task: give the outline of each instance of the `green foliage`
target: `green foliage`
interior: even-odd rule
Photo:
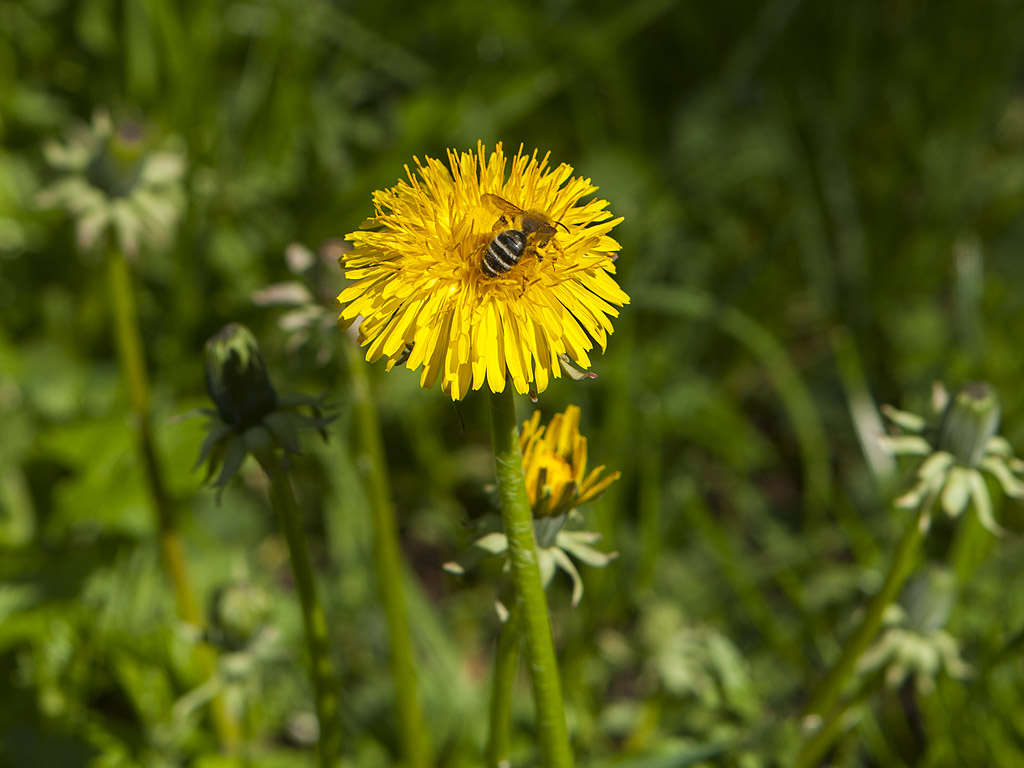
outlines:
[[[15,766],[227,766],[203,705],[216,692],[240,715],[251,766],[310,766],[312,697],[291,573],[258,470],[247,462],[218,504],[192,468],[202,440],[199,423],[172,418],[204,404],[202,343],[227,321],[245,322],[258,336],[274,383],[284,391],[325,392],[339,412],[326,447],[307,440],[291,468],[333,637],[346,749],[352,766],[392,766],[400,755],[387,656],[387,627],[376,597],[366,482],[355,445],[342,333],[315,333],[302,345],[281,322],[286,310],[253,302],[253,293],[294,276],[283,256],[293,242],[313,249],[354,229],[371,211],[371,191],[393,184],[411,158],[497,142],[547,150],[599,184],[621,224],[620,282],[631,296],[591,382],[556,381],[538,405],[547,417],[578,403],[591,460],[623,475],[584,515],[619,557],[605,569],[584,571],[584,601],[571,611],[569,585],[555,578],[549,595],[574,745],[581,766],[788,766],[799,743],[802,708],[878,587],[905,517],[887,505],[913,465],[888,463],[875,452],[878,402],[921,413],[932,381],[988,380],[1001,398],[1004,436],[1022,453],[1024,422],[1020,329],[1024,326],[1024,122],[1020,0],[682,3],[676,0],[419,3],[258,0],[23,0],[0,4],[0,764]],[[413,373],[372,369],[408,569],[406,590],[425,711],[440,766],[479,765],[485,740],[489,664],[496,636],[494,571],[453,578],[441,570],[476,538],[471,523],[494,508],[484,485],[493,481],[485,402],[472,395],[456,409],[438,392],[422,392]],[[150,378],[155,436],[192,578],[208,611],[228,587],[265,602],[266,623],[225,645],[213,689],[192,654],[200,638],[177,618],[129,420],[103,269],[77,251],[72,218],[39,205],[39,192],[58,180],[43,150],[103,108],[184,152],[186,208],[168,246],[142,249],[132,268]],[[968,665],[921,684],[921,665],[894,690],[877,668],[849,690],[855,722],[830,753],[835,766],[943,766],[1024,764],[1021,676],[1024,612],[1019,566],[1024,513],[991,484],[996,519],[1008,533],[995,539],[970,518],[934,521],[924,555],[955,573],[954,601],[941,631],[943,653]],[[525,673],[514,705],[513,764],[532,765],[536,753]],[[344,281],[329,259],[310,292],[329,303]],[[922,596],[908,589],[902,607],[912,617]]]

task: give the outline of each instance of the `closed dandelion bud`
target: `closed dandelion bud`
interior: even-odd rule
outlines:
[[[238,428],[244,428],[258,423],[277,407],[277,395],[271,383],[256,339],[246,327],[237,323],[230,323],[206,342],[205,353],[207,389],[223,421]]]
[[[111,126],[112,133],[106,141],[102,143],[86,169],[86,178],[91,184],[105,193],[110,198],[128,197],[139,180],[145,158],[144,151],[144,136],[141,124],[133,121],[127,121],[115,127]]]
[[[316,428],[326,440],[326,427],[335,417],[324,413],[324,396],[313,397],[298,393],[277,394],[271,383],[257,340],[245,326],[232,322],[206,342],[205,351],[207,390],[217,409],[201,409],[197,412],[211,417],[196,467],[207,464],[207,479],[218,473],[213,486],[220,488],[237,472],[248,455],[253,455],[262,463],[279,450],[287,454],[300,455],[299,431]]]
[[[944,388],[938,388],[933,408],[942,409],[937,431],[924,418],[888,407],[883,408],[883,413],[896,430],[896,434],[886,436],[882,441],[894,455],[911,455],[921,457],[913,487],[894,501],[896,508],[929,510],[937,505],[953,519],[972,507],[983,527],[997,535],[1002,530],[994,518],[989,488],[982,474],[995,480],[1009,497],[1024,499],[1024,463],[1014,457],[1011,443],[996,434],[1001,414],[997,395],[987,382],[972,382],[965,385],[951,398],[946,397]]]
[[[271,608],[271,600],[266,590],[256,584],[240,583],[221,588],[214,596],[211,614],[211,626],[219,632],[219,638],[228,649],[238,650],[246,646],[249,642],[266,623],[269,617]]]
[[[969,382],[962,387],[950,401],[942,416],[939,429],[938,448],[953,455],[961,467],[977,467],[982,458],[989,440],[997,433],[1001,412],[997,395],[987,382]]]

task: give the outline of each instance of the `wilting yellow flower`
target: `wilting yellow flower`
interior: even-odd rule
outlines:
[[[486,384],[492,391],[503,392],[508,376],[519,393],[545,391],[551,376],[561,376],[560,357],[588,369],[595,342],[604,350],[617,309],[630,301],[612,277],[619,244],[607,233],[623,219],[611,216],[605,200],[580,201],[598,189],[587,179],[572,176],[571,166],[548,167],[547,157],[517,153],[508,165],[500,144],[489,155],[479,143],[476,152],[449,151],[447,164],[434,158],[415,159],[415,172],[406,166],[408,180],[374,194],[375,216],[365,221],[363,228],[346,236],[355,247],[340,259],[348,279],[355,281],[338,296],[343,327],[362,317],[358,332],[369,362],[386,357],[388,370],[400,361],[413,371],[422,366],[421,385],[429,390],[440,377],[442,389],[456,400]],[[499,207],[490,194],[526,212],[540,212],[555,234],[526,234],[526,246],[516,265],[493,278],[482,271],[483,254],[502,230],[528,230],[520,215]]]
[[[579,432],[580,408],[570,405],[563,414],[556,414],[548,425],[541,427],[539,410],[524,424],[520,438],[528,495],[533,514],[537,561],[544,587],[548,587],[558,569],[567,574],[572,582],[572,605],[576,607],[583,595],[583,581],[572,559],[595,568],[604,567],[617,557],[617,552],[604,553],[593,547],[601,538],[600,533],[579,529],[583,519],[576,508],[599,497],[621,474],[617,471],[602,478],[605,467],[600,465],[587,474],[587,441]],[[504,532],[491,529],[475,541],[470,549],[457,561],[445,563],[443,567],[447,572],[462,575],[482,557],[496,555],[508,558],[508,538]],[[508,615],[502,606],[500,613]]]
[[[535,518],[557,516],[597,498],[613,482],[621,476],[618,471],[601,478],[604,465],[595,468],[587,475],[587,440],[579,432],[580,408],[570,405],[563,414],[556,414],[547,426],[540,426],[540,412],[536,411],[530,420],[524,423],[520,438],[528,494]]]

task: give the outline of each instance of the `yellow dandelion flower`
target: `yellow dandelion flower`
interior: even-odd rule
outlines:
[[[517,152],[509,165],[500,144],[488,155],[481,142],[474,153],[449,150],[447,161],[415,158],[415,172],[406,166],[407,179],[374,194],[375,215],[347,237],[354,248],[340,259],[348,279],[355,281],[337,297],[342,308],[338,324],[344,327],[361,317],[359,336],[369,363],[386,357],[388,370],[401,361],[411,370],[422,368],[420,384],[429,390],[440,377],[442,390],[456,400],[486,384],[494,392],[504,391],[508,377],[518,393],[544,392],[551,378],[561,376],[560,355],[586,370],[595,342],[604,350],[617,309],[630,301],[612,277],[619,244],[607,233],[623,219],[611,216],[605,200],[580,201],[597,189],[589,180],[572,176],[573,169],[565,163],[550,169],[547,156]],[[501,232],[513,231],[522,252],[512,267],[492,276],[482,267],[485,251]]]
[[[597,498],[621,475],[617,471],[602,478],[605,466],[600,466],[587,473],[587,440],[579,432],[580,408],[570,405],[563,414],[556,414],[547,426],[540,426],[540,411],[535,412],[530,420],[524,423],[520,438],[528,495],[535,518],[557,516]]]

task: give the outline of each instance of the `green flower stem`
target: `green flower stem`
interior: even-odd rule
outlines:
[[[487,764],[490,768],[508,768],[511,745],[511,713],[512,695],[518,666],[519,648],[519,623],[514,613],[509,617],[500,628],[494,662],[494,675],[491,692],[489,734],[486,752]]]
[[[129,392],[132,418],[158,533],[163,563],[171,580],[178,614],[182,620],[196,627],[204,627],[204,619],[189,577],[181,538],[175,526],[172,503],[166,489],[153,435],[149,406],[149,386],[129,267],[121,254],[113,251],[108,257],[108,278],[115,318],[116,339],[123,372]],[[231,755],[237,751],[241,737],[239,725],[231,715],[222,697],[218,695],[211,700],[211,715],[221,746]],[[210,646],[200,645],[196,650],[196,659],[202,674],[208,679],[215,675],[217,661],[215,652]]]
[[[864,697],[863,693],[853,698],[842,702],[827,720],[823,721],[820,726],[806,740],[797,759],[795,765],[807,768],[818,765],[823,755],[842,733],[846,724],[844,716],[854,706],[862,701]]]
[[[896,598],[914,567],[933,500],[929,499],[908,523],[893,555],[888,572],[881,588],[872,599],[858,628],[845,644],[839,657],[813,695],[805,711],[804,723],[813,728],[808,734],[795,763],[796,768],[809,768],[817,763],[839,733],[836,722],[845,710],[839,704],[844,687],[855,670],[857,661],[876,637],[882,625],[884,611]]]
[[[961,584],[969,583],[978,567],[983,563],[991,551],[995,538],[981,523],[977,515],[971,514],[964,514],[959,521],[949,561],[957,575],[957,581]]]
[[[395,514],[390,493],[386,462],[379,421],[373,399],[366,366],[355,344],[346,339],[343,343],[346,349],[352,380],[351,396],[356,412],[362,457],[360,463],[367,475],[372,512],[375,574],[379,593],[389,630],[391,672],[394,680],[397,715],[406,763],[409,768],[425,768],[433,763],[429,739],[417,693],[417,678],[403,589],[404,574]]]
[[[340,764],[342,741],[339,714],[340,687],[335,676],[330,657],[330,645],[325,614],[317,592],[310,555],[300,520],[299,510],[288,476],[276,454],[256,457],[270,482],[270,495],[289,549],[292,569],[303,615],[307,648],[310,656],[311,676],[320,731],[319,754],[321,768],[334,768]]]
[[[566,722],[559,675],[545,596],[538,565],[532,515],[527,493],[519,439],[519,426],[515,415],[514,396],[511,386],[506,386],[504,393],[493,393],[491,399],[492,433],[503,526],[508,542],[516,604],[512,611],[519,614],[522,629],[526,636],[526,645],[537,717],[537,729],[543,765],[549,768],[570,768],[573,763]]]

